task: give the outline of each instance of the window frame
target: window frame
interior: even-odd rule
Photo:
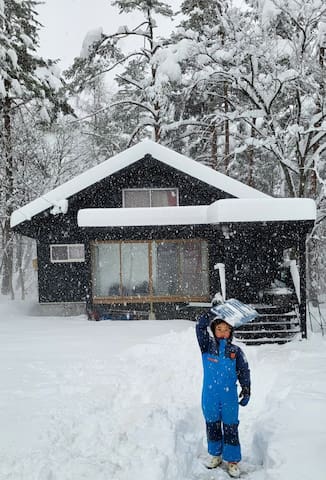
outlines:
[[[149,294],[145,295],[125,296],[121,295],[113,296],[103,296],[94,294],[94,291],[92,287],[92,296],[94,304],[126,303],[148,303],[169,302],[210,301],[209,255],[209,245],[206,239],[180,239],[166,240],[162,239],[144,240],[131,240],[109,241],[95,241],[91,242],[91,256],[92,260],[91,267],[91,284],[94,285],[95,273],[95,248],[100,244],[105,244],[109,243],[114,244],[119,244],[120,272],[120,290],[121,292],[122,280],[121,271],[122,273],[121,245],[124,243],[135,243],[148,244],[149,268]],[[206,243],[207,258],[205,263],[206,269],[207,293],[202,295],[183,294],[169,295],[153,295],[153,288],[154,279],[153,274],[153,262],[152,258],[153,254],[153,243],[199,243],[202,249],[202,244]],[[181,273],[180,268],[179,267],[177,272],[179,279]]]
[[[66,243],[64,244],[50,244],[50,262],[54,264],[61,263],[84,263],[85,261],[85,244],[81,243],[71,244]],[[53,248],[55,248],[56,247],[66,247],[67,249],[67,258],[65,259],[54,259],[53,256]],[[70,248],[68,247],[83,247],[83,256],[79,258],[75,257],[70,257]]]
[[[175,192],[176,194],[176,205],[174,206],[179,206],[179,189],[176,187],[161,187],[159,188],[128,188],[122,189],[122,207],[125,208],[134,208],[132,207],[126,207],[125,194],[125,192],[135,192],[139,191],[144,192],[149,192],[150,205],[146,207],[138,207],[141,208],[155,208],[153,207],[152,206],[152,192],[155,191],[168,191]]]

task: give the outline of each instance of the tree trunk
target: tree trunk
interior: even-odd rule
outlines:
[[[253,176],[254,153],[254,149],[253,145],[250,145],[248,151],[247,156],[248,154],[248,185],[252,187],[254,187]],[[255,119],[253,119],[253,125],[251,128],[251,137],[252,139],[255,138],[255,129],[254,127],[255,123]]]
[[[289,169],[281,162],[280,165],[283,172],[284,173],[285,181],[289,191],[289,195],[292,197],[297,197],[297,196],[292,179]]]
[[[3,245],[4,247],[2,265],[2,277],[1,294],[6,295],[11,294],[12,298],[14,297],[12,282],[13,270],[13,250],[12,233],[10,227],[10,217],[12,212],[13,184],[13,159],[11,135],[11,100],[7,97],[4,102],[4,143],[5,165],[5,175],[4,179],[5,199],[4,211],[3,230]],[[5,85],[7,92],[9,89],[9,85],[5,81]]]
[[[22,238],[19,234],[18,239],[16,236],[16,248],[17,268],[19,276],[19,282],[21,290],[21,300],[25,300],[26,293],[25,288],[24,268],[23,263],[24,251]]]
[[[226,118],[224,122],[224,136],[225,140],[224,141],[224,164],[225,172],[227,175],[228,171],[229,165],[230,141],[230,133],[229,120]],[[227,115],[229,110],[228,97],[228,86],[227,82],[224,82],[224,111],[225,115]]]
[[[319,52],[319,62],[321,70],[321,74],[320,76],[321,80],[320,85],[320,94],[318,104],[318,108],[317,113],[323,112],[323,100],[325,96],[325,78],[324,65],[325,51],[326,51],[325,47],[320,47]],[[310,195],[314,198],[316,198],[318,185],[316,171],[315,169],[311,171],[310,180]],[[313,145],[313,152],[316,152],[320,146],[320,141]],[[320,128],[322,123],[321,118],[313,127]]]
[[[219,169],[218,168],[217,146],[217,126],[215,125],[214,124],[211,128],[211,168],[215,170]]]

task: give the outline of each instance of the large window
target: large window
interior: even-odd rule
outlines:
[[[199,240],[177,240],[172,241],[120,242],[102,242],[93,244],[93,296],[95,300],[100,299],[115,300],[119,297],[128,298],[133,297],[133,300],[154,301],[166,298],[185,299],[193,298],[203,299],[208,297],[208,263],[207,242]]]
[[[178,206],[178,189],[174,188],[162,189],[159,188],[155,189],[127,189],[123,190],[123,205],[125,208],[146,207],[155,207],[174,206]]]

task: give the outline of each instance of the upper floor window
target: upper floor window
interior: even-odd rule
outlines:
[[[179,202],[178,195],[178,188],[155,188],[153,189],[123,189],[123,207],[127,208],[142,207],[157,207],[174,206],[178,206]]]
[[[50,245],[50,254],[51,262],[54,263],[79,262],[85,262],[85,257],[84,244],[56,244],[54,245]]]

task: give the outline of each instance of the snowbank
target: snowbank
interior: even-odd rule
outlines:
[[[226,472],[220,469],[212,473],[203,468],[197,457],[205,454],[205,435],[200,403],[202,370],[199,350],[196,344],[193,321],[88,322],[84,316],[63,318],[28,316],[26,306],[0,304],[0,426],[0,480],[108,480],[155,480],[228,479]],[[325,480],[323,454],[325,443],[326,339],[315,333],[308,340],[283,346],[244,347],[252,370],[253,395],[250,404],[241,410],[240,432],[243,452],[242,468],[248,480]]]

